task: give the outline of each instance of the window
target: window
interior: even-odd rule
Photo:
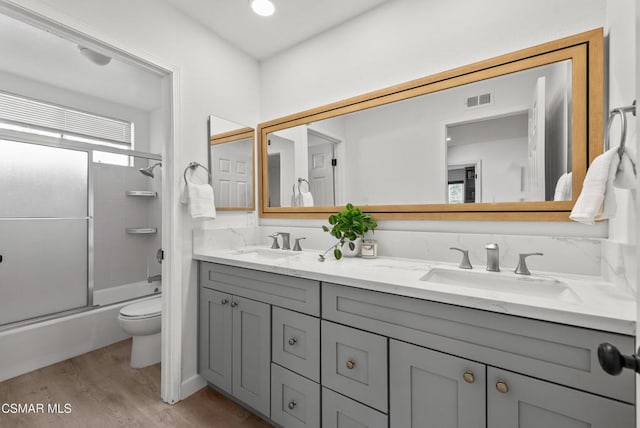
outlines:
[[[134,124],[127,121],[105,117],[7,93],[0,91],[0,128],[77,141],[98,145],[129,150],[133,149]],[[94,162],[100,162],[131,167],[133,160],[131,156],[100,151],[93,151]]]

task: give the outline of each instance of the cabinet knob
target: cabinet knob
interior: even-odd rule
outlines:
[[[220,303],[222,304],[220,305],[225,305],[229,303],[229,300],[225,298],[226,299],[222,299]]]
[[[463,377],[464,381],[470,384],[472,384],[475,382],[475,378],[473,372],[471,371],[466,371],[463,375]]]
[[[238,303],[234,301],[233,303],[232,301],[230,306],[233,308],[237,307],[238,305]]]
[[[294,337],[288,339],[288,343],[290,346],[294,346],[297,342],[297,339]]]
[[[617,375],[621,373],[624,368],[628,368],[640,373],[640,358],[638,354],[626,355],[622,354],[615,346],[609,343],[602,343],[598,346],[597,353],[599,362],[604,371],[611,375]],[[640,353],[640,348],[637,352]]]
[[[356,364],[354,361],[350,360],[346,362],[346,365],[347,369],[351,370],[355,368]]]
[[[297,404],[295,400],[291,400],[288,404],[288,408],[291,410],[295,409],[294,408]]]
[[[499,392],[504,394],[508,393],[509,389],[508,385],[507,385],[506,381],[502,380],[498,380],[498,381],[496,384],[496,388]]]

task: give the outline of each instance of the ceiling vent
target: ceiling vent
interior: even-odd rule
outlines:
[[[467,108],[479,107],[480,106],[490,104],[492,103],[492,94],[490,93],[485,93],[487,94],[483,94],[470,97],[467,98],[466,103]]]

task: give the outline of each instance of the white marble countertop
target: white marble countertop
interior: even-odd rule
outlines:
[[[515,275],[510,269],[499,273],[487,272],[483,266],[475,266],[470,273],[479,281],[484,280],[483,274],[500,282],[515,279],[519,285],[511,289],[507,285],[491,289],[471,285],[464,286],[420,279],[434,269],[446,273],[462,272],[456,265],[419,260],[379,257],[375,259],[347,258],[337,261],[330,255],[324,263],[318,260],[319,250],[306,250],[302,252],[293,252],[252,246],[241,249],[200,251],[194,254],[194,259],[321,281],[433,301],[577,326],[630,335],[635,334],[635,297],[594,276],[549,273],[534,271],[530,277]],[[546,288],[555,289],[556,285],[564,291],[546,296],[537,296],[527,290],[536,290],[537,280]]]

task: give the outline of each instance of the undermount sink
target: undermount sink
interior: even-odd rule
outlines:
[[[274,260],[283,259],[297,255],[299,253],[286,250],[273,249],[261,248],[252,248],[248,249],[244,249],[236,251],[231,254],[245,256],[249,258]]]
[[[516,275],[511,272],[477,272],[465,270],[458,270],[434,268],[419,279],[423,281],[459,287],[476,289],[528,296],[536,298],[541,298],[561,300],[569,302],[579,302],[580,298],[575,293],[566,283],[555,279],[536,276]]]

